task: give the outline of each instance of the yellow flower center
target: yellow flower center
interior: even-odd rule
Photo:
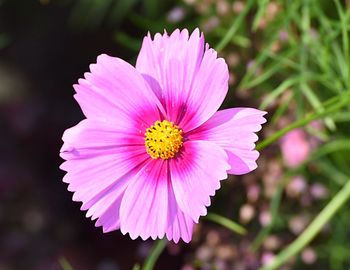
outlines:
[[[164,160],[174,157],[181,147],[183,143],[182,130],[177,126],[166,120],[161,121],[156,121],[151,127],[146,130],[145,135],[145,144],[147,152],[153,159],[161,158]]]

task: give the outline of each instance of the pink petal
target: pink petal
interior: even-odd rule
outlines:
[[[227,155],[223,149],[213,143],[205,141],[186,141],[184,144],[180,154],[175,158],[170,160],[169,162],[171,181],[176,200],[180,209],[187,215],[191,217],[194,222],[198,222],[200,216],[207,215],[206,206],[210,206],[210,196],[214,195],[216,190],[220,187],[220,180],[227,178],[227,170],[231,169],[227,161]]]
[[[115,119],[122,118],[126,121],[138,123],[141,129],[143,130],[151,125],[157,120],[159,120],[161,116],[159,112],[164,110],[160,102],[148,84],[142,76],[136,69],[126,62],[118,58],[111,57],[104,54],[97,57],[97,64],[90,65],[91,73],[85,73],[85,79],[80,79],[79,84],[74,86],[77,93],[75,96],[87,118],[98,118]]]
[[[150,160],[139,173],[135,176],[133,180],[129,185],[122,200],[120,213],[121,219],[121,232],[124,234],[129,233],[131,238],[136,239],[139,235],[144,240],[150,237],[153,239],[159,238],[163,238],[165,234],[165,230],[167,226],[167,204],[168,200],[167,191],[167,176],[165,172],[165,162],[162,160]]]
[[[150,160],[140,172],[135,177],[134,181],[129,186],[122,201],[121,211],[120,211],[122,221],[121,230],[123,234],[129,233],[131,238],[136,239],[139,235],[144,241],[151,236],[154,240],[157,236],[161,238],[165,235],[167,207],[167,177],[164,168],[164,161],[160,160]]]
[[[67,160],[60,167],[67,172],[62,181],[69,183],[68,190],[75,192],[73,196],[73,200],[83,202],[82,210],[88,210],[87,215],[93,219],[99,218],[95,226],[102,226],[105,232],[117,229],[120,225],[119,214],[119,210],[121,199],[128,184],[133,175],[135,175],[139,168],[149,157],[145,150],[143,141],[143,137],[130,129],[129,133],[123,133],[106,120],[104,121],[97,119],[86,119],[73,128],[69,129],[65,132],[63,137],[64,143],[61,150],[61,157]]]
[[[185,243],[189,243],[192,238],[193,227],[194,223],[191,217],[183,212],[179,207],[175,198],[174,192],[170,184],[168,186],[168,193],[169,197],[168,208],[169,213],[168,220],[168,227],[166,231],[166,235],[168,240],[173,240],[176,244],[181,237]]]
[[[125,121],[122,118],[109,120],[105,119],[96,119],[87,119],[83,120],[77,125],[65,131],[62,138],[64,142],[64,144],[61,149],[61,155],[63,159],[68,159],[67,155],[72,154],[71,147],[84,151],[89,150],[90,151],[97,148],[106,147],[134,145],[144,145],[144,135],[139,132],[139,128],[135,124]]]
[[[187,99],[185,108],[186,112],[178,125],[186,132],[192,130],[207,121],[220,107],[228,91],[228,84],[229,74],[227,65],[223,58],[217,58],[217,54],[215,50],[211,49],[207,49],[204,54],[204,56],[199,69],[196,75]]]
[[[129,184],[122,199],[120,210],[121,225],[120,229],[123,234],[129,233],[131,238],[135,239],[139,236],[144,240],[150,237],[153,239],[159,238],[163,238],[166,233],[168,240],[172,239],[177,243],[181,237],[186,242],[190,241],[192,234],[193,221],[188,217],[178,208],[171,185],[168,173],[168,165],[167,161],[161,160],[149,160]]]
[[[227,92],[228,86],[228,70],[224,60],[217,58],[217,53],[212,49],[204,48],[204,37],[197,28],[190,36],[186,29],[182,31],[176,30],[169,36],[165,33],[164,35],[156,34],[153,41],[150,35],[144,38],[141,50],[137,60],[136,68],[141,72],[163,104],[166,109],[167,119],[179,125],[186,131],[193,129],[209,119],[220,106]]]
[[[168,113],[168,120],[175,122],[176,115],[174,111],[179,109],[171,106],[174,104],[181,104],[189,91],[195,74],[198,69],[203,56],[204,46],[204,37],[197,28],[190,36],[186,28],[181,31],[177,29],[169,36],[166,32],[164,35],[156,34],[153,41],[149,33],[144,39],[142,46],[136,62],[136,69],[142,73],[151,85],[153,90],[155,90],[159,97],[167,107]],[[179,91],[184,93],[182,96],[178,94]]]
[[[257,167],[256,163],[259,153],[253,149],[258,138],[255,132],[257,132],[261,129],[261,125],[266,122],[264,116],[266,112],[251,108],[235,108],[216,112],[214,116],[197,129],[192,131],[186,135],[191,140],[208,140],[214,142],[225,150],[228,155],[231,168],[227,173],[239,175],[247,173],[253,170]]]

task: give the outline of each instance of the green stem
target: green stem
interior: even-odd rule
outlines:
[[[288,126],[278,131],[264,140],[258,144],[256,148],[257,150],[261,150],[263,149],[277,140],[283,136],[287,133],[292,130],[306,125],[314,120],[318,119],[337,111],[343,107],[350,104],[349,103],[350,96],[349,94],[350,92],[347,92],[344,98],[344,95],[339,95],[336,101],[338,102],[331,106],[330,106],[324,110],[318,112],[314,112],[308,115],[304,118],[299,119],[299,120],[294,122]]]
[[[74,269],[67,259],[64,257],[60,257],[58,260],[63,270],[74,270]]]
[[[237,18],[235,18],[231,26],[224,36],[215,48],[218,52],[222,50],[232,39],[235,34],[239,28],[243,20],[249,11],[252,7],[254,2],[254,0],[248,0],[243,11],[239,14]]]
[[[168,241],[164,238],[165,239],[158,240],[154,245],[150,253],[150,254],[145,262],[143,268],[141,269],[146,270],[152,270],[158,258],[166,246],[167,242]]]
[[[291,243],[288,247],[278,254],[276,258],[272,262],[266,266],[259,269],[261,270],[273,270],[278,269],[293,256],[300,252],[304,247],[310,243],[313,238],[317,235],[324,226],[333,216],[346,202],[350,197],[350,181],[349,179],[343,187],[319,214],[313,221],[295,241]]]
[[[208,213],[206,217],[205,215],[205,219],[212,221],[229,229],[234,232],[243,235],[247,233],[246,229],[235,222],[229,219],[217,214],[213,213]]]
[[[132,269],[133,270],[140,270],[141,268],[139,264],[135,264]]]

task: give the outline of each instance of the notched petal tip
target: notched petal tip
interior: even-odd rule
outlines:
[[[194,36],[195,35],[199,37],[204,34],[203,33],[203,32],[200,31],[198,27],[196,27],[193,31],[191,35],[192,36],[193,35]]]
[[[170,38],[177,36],[179,36],[181,32],[180,29],[176,28],[178,29],[176,29],[171,33]]]
[[[120,230],[123,235],[127,235],[128,234],[131,239],[134,240],[136,240],[139,236],[142,240],[146,240],[150,237],[145,238],[141,238],[143,237],[137,234],[133,234],[132,232],[129,232],[124,229],[123,230],[121,225]]]
[[[97,56],[97,60],[96,63],[101,62],[99,61],[103,61],[111,59],[111,58],[114,59],[115,57],[110,56],[107,54],[103,53]]]
[[[186,243],[187,244],[193,239],[191,238],[186,239],[182,238],[182,241]],[[176,241],[175,243],[177,243]]]
[[[192,233],[188,235],[174,236],[176,237],[172,236],[172,237],[166,234],[163,238],[164,238],[165,236],[168,241],[172,241],[176,244],[177,244],[181,241],[185,242],[187,245],[192,239]]]
[[[113,231],[113,229],[107,228],[106,228],[102,226],[102,229],[103,233],[107,233]],[[98,220],[95,224],[95,227],[99,227],[102,225],[97,225]]]

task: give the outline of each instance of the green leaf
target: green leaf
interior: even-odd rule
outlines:
[[[61,266],[63,270],[74,270],[74,269],[71,265],[66,258],[62,257],[60,258],[59,259],[59,263]]]
[[[268,3],[269,3],[269,0],[261,0],[257,2],[258,4],[258,9],[254,18],[253,25],[253,31],[256,31],[263,16],[265,15]]]
[[[132,269],[133,270],[141,270],[141,266],[139,264],[135,264]]]
[[[264,110],[282,94],[289,88],[290,88],[295,84],[297,83],[299,79],[297,78],[290,78],[290,79],[283,81],[278,87],[273,90],[267,95],[263,101],[260,106],[260,109]]]
[[[167,242],[167,240],[166,239],[162,239],[156,241],[151,251],[149,256],[147,258],[142,269],[143,270],[151,270],[155,267],[154,266],[160,255],[166,246]]]
[[[347,139],[343,138],[345,139],[340,139],[334,140],[325,144],[321,145],[312,155],[313,160],[314,159],[317,159],[321,157],[329,154],[334,152],[345,151],[350,151],[350,139]]]
[[[222,51],[226,46],[226,45],[230,43],[232,39],[243,22],[249,11],[252,7],[255,1],[253,0],[248,0],[245,4],[245,6],[241,13],[235,18],[226,34],[220,41],[215,48],[218,52]]]
[[[238,234],[244,235],[247,232],[246,229],[237,223],[227,218],[217,214],[213,213],[208,213],[206,217],[205,215],[205,219],[212,221],[229,229],[234,232]]]
[[[307,84],[303,84],[301,85],[303,93],[314,109],[319,112],[323,112],[325,108],[323,107],[322,103],[319,99],[318,97],[313,91]],[[336,128],[335,124],[331,117],[325,117],[325,119],[324,120],[328,128],[334,131]]]

